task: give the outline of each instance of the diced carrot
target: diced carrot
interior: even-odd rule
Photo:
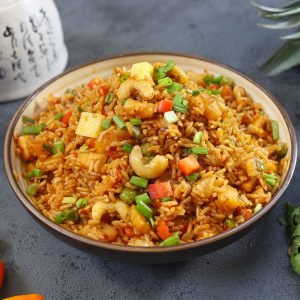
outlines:
[[[3,262],[4,261],[0,260],[0,290],[2,287],[3,282],[4,278],[4,275],[5,271]]]
[[[221,90],[221,94],[224,100],[232,100],[233,96],[233,92],[231,87],[228,85],[224,85]]]
[[[61,122],[62,122],[67,125],[69,124],[69,121],[72,114],[72,112],[68,112],[62,117]]]
[[[189,155],[189,156],[185,158],[180,160],[178,164],[178,166],[182,173],[186,176],[190,175],[196,171],[200,168],[200,165],[194,155]]]
[[[36,294],[29,294],[27,295],[23,295],[15,296],[3,299],[4,300],[45,300],[45,299],[42,295]]]
[[[172,101],[166,100],[162,100],[159,102],[158,111],[161,113],[167,112],[172,110],[173,105]]]
[[[157,226],[157,232],[160,237],[160,238],[164,240],[168,238],[172,235],[169,230],[169,228],[164,220],[160,220],[160,221]]]
[[[104,98],[107,94],[109,90],[109,87],[105,85],[102,85],[98,90],[99,96],[104,96]]]
[[[92,78],[88,84],[88,88],[91,90],[93,90],[95,86],[100,84],[101,82],[100,78],[93,78],[93,80]]]
[[[207,88],[210,90],[218,90],[220,86],[219,84],[210,84]]]
[[[244,216],[245,220],[248,220],[251,216],[251,210],[243,208],[240,208],[240,207],[236,209],[237,214],[242,214]]]
[[[172,196],[173,194],[172,188],[169,181],[165,182],[158,183],[150,184],[149,183],[148,189],[151,199],[160,199],[166,197]]]
[[[107,151],[107,153],[109,157],[109,158],[114,159],[115,159],[119,158],[123,156],[122,152],[123,153],[124,152],[116,150],[116,149],[117,148],[113,147],[111,148]]]
[[[162,201],[161,203],[160,199],[152,199],[152,201],[153,205],[157,208],[160,208],[162,205]]]
[[[127,237],[130,238],[134,236],[134,232],[132,227],[131,226],[127,226],[124,228],[124,232]]]
[[[90,148],[94,148],[95,147],[96,139],[95,138],[91,138],[87,140],[87,144],[89,147]]]

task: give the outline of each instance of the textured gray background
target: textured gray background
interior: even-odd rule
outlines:
[[[19,203],[8,184],[1,160],[0,173],[0,256],[5,262],[7,268],[6,279],[0,297],[24,293],[38,292],[45,295],[47,299],[67,300],[80,299],[300,299],[299,278],[290,269],[287,254],[288,239],[284,229],[278,226],[276,219],[281,210],[279,205],[254,231],[239,241],[222,250],[188,262],[165,265],[133,265],[110,261],[104,258],[89,255],[72,248],[51,236],[30,217]],[[291,117],[299,136],[300,128],[298,101],[300,89],[300,68],[295,69],[275,78],[267,78],[259,71],[258,66],[280,43],[276,38],[276,33],[257,28],[256,24],[259,20],[255,11],[247,1],[238,0],[148,1],[121,0],[117,1],[68,1],[56,0],[62,18],[66,43],[69,50],[69,67],[99,57],[132,51],[151,50],[166,50],[179,51],[202,55],[221,61],[244,72],[272,91],[284,105]],[[3,140],[8,122],[21,101],[0,105],[0,139]],[[281,201],[287,200],[297,203],[300,190],[297,186],[299,166],[290,186]],[[278,3],[280,1],[263,1],[267,4]]]

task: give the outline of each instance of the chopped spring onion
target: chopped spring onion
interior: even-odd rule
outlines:
[[[119,195],[119,198],[124,202],[129,205],[133,203],[135,199],[137,193],[135,192],[137,191],[128,188],[124,188]]]
[[[56,142],[53,144],[54,148],[56,151],[56,152],[59,151],[62,153],[66,152],[65,151],[65,146],[63,142],[61,141],[57,141],[59,142]]]
[[[274,174],[270,174],[264,173],[263,172],[262,177],[267,184],[271,186],[274,186],[276,184],[277,180],[276,176]]]
[[[133,147],[131,144],[126,143],[122,145],[124,146],[122,147],[123,151],[130,153],[132,151]]]
[[[173,103],[173,107],[174,111],[178,112],[187,113],[188,109],[188,103],[184,98],[182,95],[179,95],[177,94],[174,99]]]
[[[106,104],[110,104],[113,100],[113,94],[112,93],[108,93],[106,96],[105,101]]]
[[[223,78],[223,76],[216,76],[218,77],[214,77],[211,82],[214,84],[220,84]]]
[[[77,197],[75,196],[70,196],[68,197],[64,197],[62,201],[63,204],[75,204],[76,200],[77,202]]]
[[[128,73],[123,73],[121,76],[121,82],[123,82],[127,80],[130,76],[131,75],[127,72]]]
[[[200,92],[205,91],[207,90],[203,88],[196,90],[191,90],[187,89],[186,91],[192,95],[192,96],[196,96],[200,94]]]
[[[288,148],[287,143],[278,143],[277,148],[277,157],[281,159],[282,158],[287,154],[288,150]]]
[[[39,126],[23,126],[22,129],[22,134],[25,135],[38,135],[40,133],[41,129]]]
[[[193,182],[197,180],[199,176],[199,173],[194,173],[188,176],[185,176],[186,180],[191,181],[189,182]]]
[[[173,82],[171,78],[167,77],[163,78],[158,80],[158,85],[164,87],[166,87],[172,84],[172,82]]]
[[[197,131],[193,139],[193,141],[194,143],[199,144],[201,143],[201,140],[203,133],[202,131],[198,131],[198,133]]]
[[[47,144],[43,144],[43,148],[51,154],[52,154],[52,155],[56,153],[56,151],[51,145]]]
[[[235,221],[232,219],[231,218],[227,218],[225,221],[225,226],[228,228],[234,228],[235,226]]]
[[[212,83],[213,77],[212,75],[206,75],[203,79],[203,80],[206,85],[210,85]]]
[[[81,198],[77,200],[75,204],[76,206],[76,207],[80,208],[85,207],[88,203],[88,199],[84,198]]]
[[[260,172],[264,171],[264,163],[260,161],[256,160],[256,165],[258,169]]]
[[[27,179],[30,179],[34,177],[41,177],[43,175],[43,171],[39,169],[36,168],[34,169],[30,172],[25,175],[26,180]]]
[[[152,216],[153,211],[152,210],[149,206],[142,201],[140,202],[136,205],[136,210],[138,211],[147,218],[151,218]]]
[[[26,189],[26,193],[30,196],[34,196],[36,194],[37,190],[37,185],[35,184],[30,184]]]
[[[36,121],[26,116],[22,116],[22,122],[25,123],[30,123],[32,124]]]
[[[147,193],[142,193],[144,194],[141,194],[135,197],[135,200],[137,204],[140,202],[144,202],[145,204],[149,204],[151,201],[151,199]]]
[[[151,218],[150,216],[149,221],[152,227],[155,227],[155,222],[152,216]]]
[[[106,130],[110,127],[111,123],[111,121],[107,119],[103,119],[101,122],[101,127]]]
[[[262,204],[260,203],[258,203],[255,207],[253,211],[254,214],[258,213],[262,208]]]
[[[165,198],[161,198],[160,201],[163,202],[167,202],[172,200],[172,198],[170,197],[163,197]]]
[[[122,118],[116,115],[113,117],[113,120],[115,124],[116,124],[118,128],[123,129],[127,128],[126,127],[126,125]]]
[[[166,75],[166,73],[175,67],[175,65],[173,61],[172,60],[168,60],[165,65],[158,68],[155,73],[154,76],[155,81],[157,82],[161,79],[163,79]]]
[[[179,244],[180,241],[179,234],[178,232],[174,234],[173,235],[166,239],[162,242],[161,242],[159,246],[171,246]]]
[[[62,112],[58,112],[54,117],[55,120],[61,120],[63,116],[63,113]]]
[[[192,153],[197,155],[200,154],[204,154],[204,155],[208,154],[208,148],[206,147],[200,147],[198,148],[192,148],[191,147]]]
[[[83,108],[82,107],[78,105],[76,108],[78,111],[79,112],[83,112]]]
[[[222,86],[225,85],[232,85],[233,84],[233,80],[231,78],[227,77],[223,77],[220,83]]]
[[[141,134],[141,133],[140,129],[134,126],[132,126],[132,130],[134,134],[135,137],[139,137]]]
[[[177,122],[178,120],[178,118],[175,112],[173,111],[167,111],[169,112],[165,112],[164,115],[164,119],[167,123],[171,124]]]
[[[134,118],[130,119],[130,124],[134,126],[138,126],[142,124],[142,120],[138,118]]]
[[[171,82],[173,83],[169,85],[167,89],[168,93],[171,94],[171,93],[181,91],[183,89],[183,85],[179,83],[173,82]]]
[[[279,138],[279,125],[277,121],[271,121],[272,127],[272,132],[273,138],[274,140],[278,140]]]
[[[130,179],[130,183],[136,186],[143,188],[147,188],[148,184],[148,179],[146,179],[136,176],[132,176]]]
[[[88,145],[84,144],[79,148],[79,152],[83,152],[88,150],[89,149]]]
[[[72,221],[77,221],[79,216],[78,215],[77,211],[73,209],[69,209],[71,210],[68,210],[61,212],[56,215],[55,215],[54,219],[55,223],[60,224],[64,222],[65,220]]]
[[[221,95],[222,92],[220,90],[216,90],[212,89],[214,90],[207,90],[208,93],[212,95]]]

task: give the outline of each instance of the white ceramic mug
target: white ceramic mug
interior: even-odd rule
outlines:
[[[21,98],[30,94],[38,87],[52,77],[63,71],[67,63],[68,57],[68,53],[64,43],[63,34],[60,18],[56,7],[53,0],[0,0],[0,101],[7,101]]]

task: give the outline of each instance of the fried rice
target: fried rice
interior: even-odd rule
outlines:
[[[99,241],[131,246],[168,246],[205,239],[236,227],[250,218],[269,202],[279,186],[288,166],[287,144],[280,141],[278,123],[267,116],[259,103],[253,102],[243,87],[237,85],[229,78],[204,71],[200,74],[190,71],[184,71],[170,60],[152,64],[145,62],[132,65],[131,70],[121,67],[115,68],[111,76],[107,78],[96,77],[76,88],[67,90],[62,96],[49,95],[47,109],[33,119],[23,115],[22,135],[15,137],[17,151],[26,164],[26,170],[22,175],[27,181],[27,193],[34,204],[46,217],[74,233]]]

